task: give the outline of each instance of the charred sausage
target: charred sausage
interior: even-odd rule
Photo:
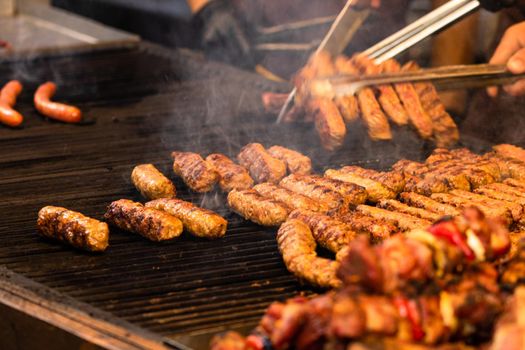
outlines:
[[[239,190],[249,189],[253,186],[254,182],[245,168],[235,163],[229,158],[222,154],[210,154],[206,159],[215,169],[219,175],[219,185],[223,191],[228,192],[234,189]]]
[[[69,123],[77,123],[81,121],[82,115],[81,111],[77,107],[50,101],[56,91],[56,85],[51,82],[46,82],[38,87],[37,91],[35,92],[34,99],[35,108],[42,114],[50,118]]]
[[[176,217],[181,220],[184,228],[186,230],[194,236],[206,238],[219,238],[225,235],[227,227],[227,221],[222,217],[216,213],[206,209],[198,207],[189,202],[177,199],[172,199],[164,198],[148,202],[145,206],[148,208],[158,209]]]
[[[111,203],[108,207],[104,217],[107,222],[123,230],[129,231],[140,235],[153,241],[159,241],[168,240],[180,236],[183,230],[182,222],[177,218],[165,212],[152,208],[146,208],[140,203],[125,199],[121,199]]]
[[[286,166],[284,162],[271,156],[260,143],[250,143],[242,148],[238,156],[239,163],[249,170],[251,176],[255,181],[256,183],[267,182],[276,183],[286,175]]]
[[[173,183],[166,177],[152,164],[142,164],[136,166],[133,170],[131,176],[132,181],[138,191],[146,198],[151,200],[161,198],[172,198],[176,196],[176,189]]]
[[[259,194],[254,190],[245,190],[241,191],[233,190],[228,194],[227,201],[231,209],[246,219],[254,222],[263,226],[278,226],[285,221],[289,213],[289,209],[284,204],[271,199],[267,199]]]
[[[275,158],[279,159],[285,163],[287,167],[289,173],[294,174],[292,173],[304,174],[302,175],[310,174],[312,170],[312,163],[310,158],[298,152],[281,146],[276,145],[268,148],[268,153]]]
[[[203,159],[200,155],[190,152],[180,152],[174,151],[171,155],[174,161],[173,165],[173,169],[176,175],[178,175],[191,190],[198,192],[208,192],[212,190],[215,184],[219,179],[219,175],[211,164]]]
[[[270,183],[261,183],[252,188],[264,197],[272,199],[281,202],[291,209],[301,209],[310,210],[316,212],[328,212],[328,207],[322,203],[316,201],[306,196]]]
[[[52,206],[46,206],[39,211],[37,222],[38,232],[43,236],[61,241],[77,248],[89,251],[103,251],[108,247],[109,230],[106,223],[87,217],[80,213],[60,207]]]

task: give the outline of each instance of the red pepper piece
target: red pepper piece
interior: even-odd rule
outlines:
[[[475,255],[471,248],[467,244],[464,236],[457,228],[452,221],[444,221],[436,224],[432,226],[428,229],[434,236],[445,239],[459,248],[463,253],[468,260],[475,260]]]
[[[413,340],[418,341],[423,340],[425,333],[421,325],[421,319],[420,314],[415,301],[411,300],[401,297],[396,297],[394,300],[394,304],[397,308],[400,316],[407,319],[410,323],[412,335]]]

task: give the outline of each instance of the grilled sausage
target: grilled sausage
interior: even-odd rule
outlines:
[[[280,181],[280,186],[296,193],[301,194],[321,203],[328,208],[329,212],[333,213],[347,210],[345,200],[343,196],[337,192],[312,180],[310,177],[296,174],[291,174]]]
[[[277,235],[277,239],[279,250],[283,256],[283,260],[288,270],[298,277],[320,287],[337,287],[341,284],[340,280],[336,277],[336,271],[339,265],[338,262],[318,257],[315,251],[316,243],[308,226],[300,220],[294,219],[289,219],[279,229]]]
[[[338,170],[332,169],[328,169],[325,173],[326,177],[338,180],[349,183],[353,183],[358,185],[364,187],[368,193],[369,200],[373,202],[377,202],[382,199],[391,198],[395,198],[396,194],[391,190],[385,186],[378,182],[358,175],[350,171],[345,171],[345,168]]]
[[[376,218],[388,220],[396,222],[400,229],[404,231],[408,230],[424,228],[431,226],[431,221],[426,220],[422,219],[409,215],[401,213],[391,211],[375,207],[364,205],[359,205],[357,208],[357,212],[358,211],[366,215],[369,215]]]
[[[359,104],[355,96],[349,95],[350,96],[339,97],[334,100],[339,109],[344,120],[347,124],[352,123],[359,119]],[[335,67],[337,72],[342,74],[359,76],[359,71],[347,57],[342,56],[338,56],[335,60]]]
[[[268,199],[260,195],[254,190],[245,190],[241,191],[233,190],[228,194],[227,201],[230,208],[243,217],[263,226],[278,226],[284,222],[289,214],[289,210],[283,203],[270,199]]]
[[[432,199],[417,193],[411,192],[405,192],[400,194],[400,199],[405,203],[411,206],[423,209],[432,212],[442,216],[456,216],[460,215],[460,211],[453,206],[446,204],[441,203]]]
[[[350,212],[338,218],[353,229],[352,230],[359,234],[365,234],[369,236],[371,242],[379,242],[400,231],[396,223],[392,220],[380,219],[367,215],[363,213],[354,211],[355,212]]]
[[[107,222],[123,230],[129,231],[138,234],[153,241],[159,241],[168,240],[180,236],[183,230],[182,222],[177,218],[162,211],[156,209],[144,207],[141,203],[134,202],[126,199],[121,199],[111,203],[108,207],[104,217]]]
[[[279,159],[285,163],[287,167],[289,173],[293,174],[294,173],[305,175],[311,173],[312,169],[312,163],[310,158],[296,151],[280,146],[275,145],[268,149],[268,153],[273,157]]]
[[[509,144],[500,144],[492,147],[496,153],[506,158],[512,158],[520,161],[525,163],[525,151],[523,148]]]
[[[161,198],[172,198],[176,196],[176,189],[173,183],[167,178],[152,164],[142,164],[134,167],[131,176],[132,181],[138,191],[146,198],[150,200]]]
[[[330,98],[313,98],[308,101],[307,108],[308,113],[314,116],[315,127],[318,133],[323,148],[329,151],[334,151],[338,149],[342,146],[347,132],[345,123],[336,104]]]
[[[20,125],[23,121],[23,116],[13,108],[16,103],[17,96],[21,93],[22,89],[22,84],[18,81],[14,80],[7,83],[0,91],[0,122],[8,126],[15,127]]]
[[[77,123],[81,121],[82,115],[81,111],[76,107],[60,103],[53,102],[50,100],[56,92],[56,85],[51,82],[46,82],[38,87],[34,96],[34,103],[35,107],[39,112],[47,117],[68,123]]]
[[[365,188],[356,184],[352,183],[348,183],[338,180],[320,176],[314,175],[309,175],[311,176],[306,176],[307,180],[317,183],[330,189],[342,195],[347,205],[355,205],[365,203],[368,197],[368,193],[366,192]]]
[[[219,175],[219,185],[224,192],[228,192],[234,189],[239,190],[249,189],[253,186],[254,182],[245,167],[235,164],[229,157],[222,154],[210,154],[205,160],[213,166]]]
[[[295,210],[290,214],[289,219],[297,219],[308,225],[316,242],[323,247],[335,253],[336,253],[351,242],[355,238],[356,234],[350,226],[336,219],[326,215],[306,210]]]
[[[284,204],[291,209],[303,209],[318,212],[327,212],[329,207],[308,197],[270,183],[261,183],[252,188],[261,195],[261,196],[275,200]]]
[[[369,137],[373,140],[388,140],[392,139],[392,134],[390,126],[387,119],[380,106],[371,88],[364,88],[358,92],[358,100],[361,112],[361,116],[368,130]]]
[[[189,202],[177,199],[172,199],[165,198],[152,201],[146,203],[146,207],[160,210],[176,217],[182,222],[184,229],[196,237],[211,238],[219,238],[225,235],[227,227],[227,221],[222,217],[216,213],[206,209],[198,207]]]
[[[37,223],[38,231],[41,235],[67,243],[77,248],[89,251],[103,251],[108,247],[109,231],[106,223],[84,216],[83,214],[60,207],[50,206],[46,206],[39,211]]]
[[[480,204],[485,205],[496,208],[506,208],[511,215],[513,220],[518,221],[520,220],[523,214],[523,208],[520,204],[508,202],[501,200],[491,198],[484,195],[479,194],[466,191],[456,190],[452,190],[450,194],[467,199]]]
[[[212,190],[215,184],[219,179],[219,175],[211,164],[206,161],[198,154],[190,152],[181,152],[175,151],[170,154],[174,161],[173,166],[173,170],[185,183],[191,190],[198,192],[207,192]]]
[[[385,199],[378,202],[378,207],[392,211],[396,211],[397,212],[406,214],[433,222],[439,220],[441,217],[441,215],[428,211],[424,209],[410,206],[393,199]]]
[[[271,156],[260,143],[250,143],[242,148],[238,156],[238,160],[240,164],[249,170],[251,176],[255,181],[256,183],[267,182],[276,183],[286,175],[286,166],[284,162]]]

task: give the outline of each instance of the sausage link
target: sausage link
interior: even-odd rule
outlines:
[[[69,123],[77,123],[81,121],[82,113],[77,107],[50,101],[56,91],[56,84],[50,82],[46,82],[38,87],[34,96],[34,100],[35,108],[42,114],[50,118]]]
[[[162,211],[152,208],[146,208],[140,203],[125,199],[121,199],[111,203],[108,207],[104,217],[107,222],[123,230],[129,231],[140,235],[153,241],[161,241],[171,239],[180,236],[183,230],[182,222],[177,218]]]
[[[0,91],[0,123],[13,127],[19,126],[23,121],[23,116],[17,111],[13,109],[13,108],[16,103],[17,96],[21,93],[22,89],[22,84],[18,81],[14,80],[7,83]]]
[[[279,159],[285,163],[287,167],[289,173],[296,173],[305,175],[311,173],[312,169],[312,163],[310,158],[298,152],[278,145],[274,145],[268,149],[268,153],[275,158]]]
[[[260,143],[250,143],[242,148],[240,153],[238,155],[238,159],[240,164],[248,169],[252,177],[256,183],[267,182],[277,183],[282,178],[286,175],[286,166],[284,162],[271,156]]]
[[[245,190],[241,191],[233,190],[228,194],[227,201],[230,208],[245,218],[263,226],[278,226],[285,221],[289,213],[289,209],[283,204],[274,200],[266,198],[260,195],[254,190]]]
[[[203,159],[200,155],[190,152],[172,152],[171,156],[174,160],[173,167],[175,174],[182,178],[182,179],[189,188],[197,192],[207,192],[212,190],[215,184],[219,179],[219,175],[211,164]]]
[[[198,207],[189,202],[177,199],[172,199],[164,198],[148,202],[145,206],[148,208],[152,208],[167,212],[167,213],[176,217],[181,220],[184,228],[186,230],[194,236],[205,238],[219,238],[225,235],[227,227],[227,221],[222,217],[216,213],[206,209]]]
[[[327,212],[328,208],[327,206],[306,196],[270,183],[263,183],[255,186],[252,188],[262,196],[268,198],[281,202],[291,209],[301,209],[310,210],[316,212]]]
[[[210,154],[206,159],[215,169],[219,175],[219,185],[224,192],[228,192],[234,189],[239,190],[249,189],[253,186],[254,182],[250,176],[246,168],[235,163],[228,157],[222,154]]]
[[[60,207],[52,206],[46,206],[41,209],[38,214],[37,224],[38,232],[43,236],[61,241],[77,248],[89,251],[103,251],[108,247],[109,231],[106,223],[87,217],[80,213]]]
[[[142,164],[136,166],[133,170],[131,176],[132,181],[138,191],[146,198],[150,200],[162,198],[172,198],[176,196],[176,189],[173,183],[166,177],[152,164]]]

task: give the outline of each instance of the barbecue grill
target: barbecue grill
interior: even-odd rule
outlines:
[[[0,62],[0,75],[3,80],[20,79],[25,86],[16,108],[25,116],[24,128],[18,130],[0,128],[0,187],[3,200],[0,204],[0,302],[79,336],[103,347],[114,349],[134,349],[205,348],[211,335],[226,329],[248,330],[254,327],[269,303],[301,293],[311,294],[318,291],[302,285],[286,270],[277,248],[275,230],[263,228],[243,220],[228,210],[224,196],[217,192],[200,195],[190,193],[180,181],[174,180],[180,197],[219,213],[228,219],[229,225],[225,239],[207,241],[185,235],[168,243],[156,244],[137,236],[111,228],[110,248],[104,254],[87,254],[44,239],[35,233],[36,213],[44,205],[60,205],[100,219],[110,201],[122,198],[141,200],[129,178],[132,168],[139,163],[153,163],[173,179],[169,155],[172,150],[191,150],[205,155],[218,151],[234,158],[243,144],[258,141],[268,146],[278,144],[297,149],[311,157],[318,172],[331,165],[354,164],[377,169],[386,168],[401,158],[423,160],[431,150],[431,146],[418,139],[409,131],[399,130],[394,142],[381,143],[369,141],[364,130],[352,130],[343,148],[334,154],[323,151],[311,126],[274,124],[275,116],[265,114],[259,98],[263,91],[289,91],[287,84],[271,83],[255,75],[221,64],[208,62],[193,52],[181,50],[173,51],[142,42],[137,47],[61,56],[17,57]],[[36,113],[31,101],[35,87],[46,80],[52,80],[58,84],[57,99],[79,106],[86,115],[83,125],[69,125],[46,120]],[[488,150],[490,142],[468,138],[461,141],[473,151]]]

